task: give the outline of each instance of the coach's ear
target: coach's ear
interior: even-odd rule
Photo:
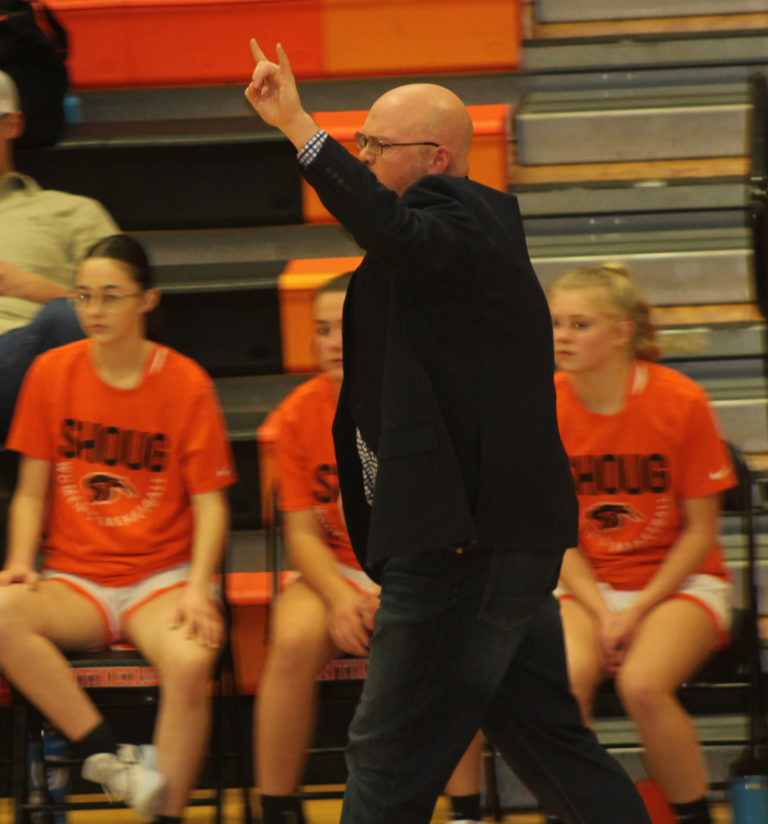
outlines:
[[[429,171],[432,174],[445,174],[450,167],[453,155],[450,148],[444,145],[440,145],[434,149]]]

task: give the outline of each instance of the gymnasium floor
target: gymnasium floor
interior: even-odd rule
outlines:
[[[67,824],[139,824],[142,820],[129,810],[117,809],[109,812],[101,810],[70,813]],[[308,824],[338,824],[341,806],[341,802],[337,800],[306,802],[305,813]],[[228,791],[223,824],[242,824],[240,797],[239,791]],[[186,824],[212,824],[214,818],[212,808],[189,808],[185,820]],[[502,820],[505,824],[542,824],[543,818],[540,814],[533,812],[505,816]],[[441,798],[438,802],[431,824],[446,824],[449,807],[447,799]],[[13,820],[11,803],[8,799],[0,799],[0,824],[10,824]],[[730,817],[727,805],[721,804],[714,809],[713,824],[730,824]],[[484,819],[487,824],[492,819]]]

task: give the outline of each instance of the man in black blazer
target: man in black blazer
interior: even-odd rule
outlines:
[[[344,311],[344,377],[334,431],[344,514],[356,554],[382,586],[363,697],[350,729],[349,775],[341,821],[356,824],[429,822],[437,794],[479,726],[549,811],[577,824],[648,823],[644,808],[629,779],[583,725],[568,686],[558,608],[552,593],[564,549],[577,544],[577,509],[568,462],[558,435],[554,398],[552,328],[545,299],[530,263],[516,199],[467,179],[472,125],[464,104],[448,89],[426,83],[395,88],[375,102],[358,137],[359,160],[323,132],[303,109],[285,52],[278,46],[279,64],[269,62],[253,41],[256,66],[246,96],[265,121],[280,128],[298,150],[303,173],[325,204],[367,252],[350,285]],[[366,618],[350,614],[350,626]]]

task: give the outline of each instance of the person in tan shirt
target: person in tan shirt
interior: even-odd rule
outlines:
[[[46,350],[82,337],[74,312],[64,299],[70,288],[76,265],[95,242],[118,231],[116,224],[103,206],[91,198],[42,188],[31,178],[15,170],[13,143],[23,132],[25,115],[20,111],[16,86],[7,74],[0,72],[0,439],[5,439],[21,383],[28,367],[36,356]]]

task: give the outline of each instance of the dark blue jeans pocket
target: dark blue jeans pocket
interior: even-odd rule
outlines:
[[[482,598],[479,615],[481,619],[502,629],[512,629],[530,621],[537,607],[554,586],[562,556],[557,553],[512,549],[492,549],[488,577]]]

